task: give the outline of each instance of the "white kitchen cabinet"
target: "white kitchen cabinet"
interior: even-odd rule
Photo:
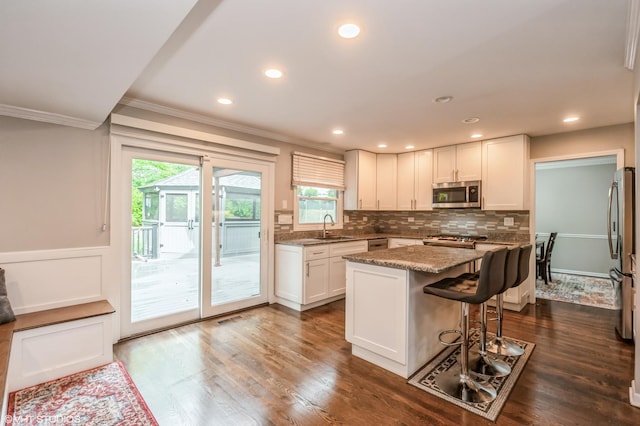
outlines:
[[[482,142],[467,143],[437,148],[433,149],[433,183],[442,183],[460,181],[469,181],[480,180],[482,176]]]
[[[345,177],[344,210],[377,210],[377,198],[376,191],[377,161],[376,154],[361,150],[354,150],[345,152]]]
[[[423,150],[421,151],[399,154],[398,155],[397,202],[397,210],[430,210],[432,207],[432,180],[433,154],[432,150]]]
[[[482,208],[486,210],[526,210],[529,206],[529,139],[526,134],[482,141],[482,195],[483,199]]]
[[[408,246],[419,245],[423,245],[423,240],[421,239],[398,238],[389,238],[388,241],[388,248],[404,247]]]
[[[293,309],[301,311],[332,302],[344,296],[346,289],[346,264],[342,256],[367,251],[367,240],[305,246],[276,244],[276,296],[280,298],[280,303]]]
[[[376,154],[376,189],[377,199],[376,208],[379,210],[395,210],[397,206],[397,200],[396,196],[397,186],[397,154]]]
[[[345,339],[352,344],[352,354],[401,376],[407,379],[428,361],[443,350],[437,335],[443,330],[454,329],[459,321],[460,303],[424,294],[423,287],[445,277],[455,276],[467,270],[465,266],[459,266],[440,274],[428,274],[374,265],[352,262],[347,262],[347,291],[345,305]]]

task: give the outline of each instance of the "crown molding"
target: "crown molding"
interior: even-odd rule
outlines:
[[[124,97],[120,100],[119,104],[127,106],[191,121],[241,133],[273,140],[295,145],[313,148],[335,153],[343,154],[344,150],[330,145],[329,143],[313,141],[289,136],[284,134],[250,126],[236,123],[214,118],[207,116],[157,104],[150,102],[128,97]]]
[[[625,52],[624,65],[627,69],[632,70],[634,69],[635,60],[637,52],[638,43],[640,35],[640,0],[629,0],[628,5],[628,13],[627,30]]]
[[[103,123],[54,113],[36,110],[3,104],[0,104],[0,115],[30,120],[50,123],[67,126],[90,130],[94,130]]]

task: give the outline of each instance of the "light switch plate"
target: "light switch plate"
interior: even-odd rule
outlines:
[[[343,218],[343,222],[345,223],[349,223],[349,217],[348,215],[344,215]]]
[[[507,226],[513,226],[514,224],[514,218],[510,217],[505,217],[504,220],[504,225]]]
[[[408,222],[412,223],[410,222],[414,222],[415,219],[413,218],[415,217],[408,217],[407,221],[408,219]]]

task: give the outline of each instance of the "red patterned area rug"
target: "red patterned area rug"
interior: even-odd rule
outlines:
[[[129,425],[142,426],[158,424],[121,362],[117,361],[100,367],[13,392],[9,395],[9,403],[6,425],[51,425],[55,424],[100,425]]]

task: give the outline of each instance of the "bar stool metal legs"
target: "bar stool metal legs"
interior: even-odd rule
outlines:
[[[460,371],[453,369],[436,377],[436,381],[441,390],[453,397],[466,402],[480,403],[493,401],[496,397],[497,393],[494,387],[488,383],[484,383],[476,380],[470,375],[468,360],[469,338],[469,304],[463,302],[461,308],[461,325],[462,339],[460,352]]]
[[[500,355],[509,356],[520,356],[524,353],[524,349],[520,346],[502,337],[503,304],[504,293],[496,295],[496,308],[497,320],[496,337],[487,344],[487,351]]]
[[[495,377],[502,377],[511,373],[511,369],[509,365],[502,360],[489,356],[487,352],[486,332],[487,324],[487,302],[480,304],[480,325],[479,348],[479,352],[470,358],[469,369],[474,373],[482,376]]]

